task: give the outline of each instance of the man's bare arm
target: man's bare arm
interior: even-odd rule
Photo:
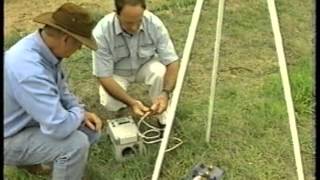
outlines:
[[[166,68],[166,72],[164,76],[164,80],[163,91],[170,92],[174,89],[176,82],[177,76],[179,69],[179,65],[178,61],[175,61],[175,62],[168,64]],[[160,95],[153,100],[153,105],[152,103],[151,110],[156,114],[160,114],[167,109],[169,97],[168,94],[162,93]]]
[[[175,62],[168,64],[166,68],[167,68],[166,72],[164,76],[164,82],[163,89],[167,91],[171,91],[170,92],[174,89],[176,83],[178,71],[179,71],[179,63],[180,62],[176,61]]]

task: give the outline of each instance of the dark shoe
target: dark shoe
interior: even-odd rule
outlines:
[[[50,174],[52,170],[49,166],[45,165],[38,164],[36,165],[25,165],[17,166],[17,168],[22,169],[30,173],[30,174],[39,175],[48,175]]]
[[[160,138],[163,138],[163,135],[165,128],[166,125],[161,123],[159,119],[157,119],[157,123],[160,130]]]
[[[159,119],[157,119],[157,123],[159,128],[162,129],[163,132],[164,130],[166,126],[166,125],[161,123]]]

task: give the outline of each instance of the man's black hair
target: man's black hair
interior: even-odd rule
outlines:
[[[144,9],[146,9],[146,1],[144,0],[114,0],[115,7],[116,9],[116,13],[119,15],[125,5],[134,5],[132,6],[138,5],[142,5],[140,6]]]

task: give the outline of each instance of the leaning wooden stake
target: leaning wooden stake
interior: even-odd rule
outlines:
[[[171,102],[170,107],[168,110],[168,115],[166,121],[166,126],[164,132],[157,159],[155,165],[154,171],[152,176],[152,180],[158,180],[159,175],[168,141],[173,122],[176,109],[183,83],[191,51],[198,23],[203,2],[203,0],[197,0],[192,17],[191,24],[190,23],[189,31],[184,50],[182,60],[181,58],[180,69],[177,78],[176,86],[173,92],[173,94]]]
[[[299,180],[304,180],[303,168],[301,159],[300,148],[297,130],[293,103],[288,75],[283,47],[282,38],[280,32],[279,24],[278,19],[277,13],[275,5],[274,0],[268,0],[268,5],[274,36],[276,47],[277,54],[280,68],[280,71],[283,87],[287,109],[288,114],[291,133],[293,143],[294,153],[297,171],[298,177]]]
[[[213,68],[211,82],[210,96],[209,101],[208,120],[206,136],[206,142],[209,142],[210,140],[211,129],[212,123],[213,111],[214,103],[215,91],[217,75],[219,59],[219,54],[221,38],[222,27],[224,6],[224,1],[226,0],[221,0],[219,1],[218,14],[218,18],[216,28],[216,35],[214,51]]]

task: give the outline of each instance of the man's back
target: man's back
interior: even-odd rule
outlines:
[[[4,79],[5,89],[4,94],[5,100],[4,104],[5,116],[4,120],[5,130],[5,137],[9,136],[13,134],[21,129],[25,126],[32,121],[30,116],[28,116],[27,112],[22,108],[16,97],[16,92],[19,87],[19,83],[27,78],[35,75],[39,75],[41,72],[49,74],[45,69],[40,60],[40,55],[37,51],[37,44],[34,39],[34,34],[30,34],[22,39],[9,49],[5,52],[4,65]]]
[[[39,32],[35,32],[22,39],[5,53],[5,106],[4,133],[5,137],[11,136],[27,126],[32,125],[40,125],[42,132],[49,135],[59,138],[65,137],[77,128],[80,124],[83,118],[83,110],[78,103],[76,99],[68,90],[63,79],[59,61],[52,53],[50,49],[46,46],[41,37]]]

